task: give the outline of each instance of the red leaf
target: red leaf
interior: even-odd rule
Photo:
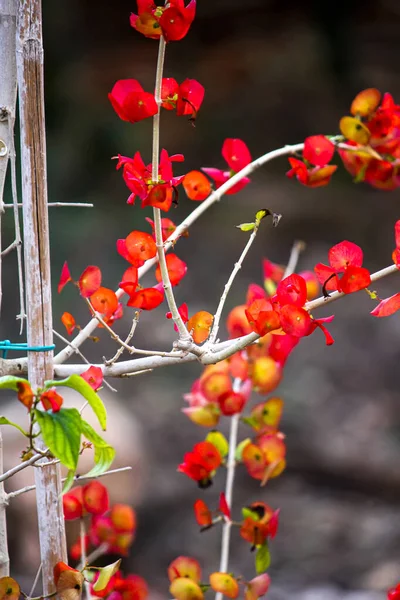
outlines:
[[[394,295],[381,301],[375,308],[371,313],[373,316],[380,317],[386,317],[392,315],[400,309],[400,292]]]
[[[117,81],[108,97],[116,113],[122,120],[134,123],[155,115],[158,109],[154,95],[144,91],[138,81],[131,79]]]
[[[72,280],[67,261],[65,261],[63,265],[58,286],[58,293],[60,293],[67,283]]]
[[[109,508],[109,498],[107,489],[104,485],[97,481],[93,481],[83,487],[83,505],[85,510],[92,515],[103,515]]]
[[[90,296],[90,301],[92,306],[94,310],[102,315],[105,320],[107,320],[112,317],[114,313],[118,308],[118,300],[114,291],[108,288],[103,287],[99,287],[97,291]]]
[[[166,260],[167,268],[170,280],[172,286],[178,285],[185,275],[187,271],[187,266],[185,262],[178,258],[178,256],[172,253],[171,253],[166,256]],[[162,282],[162,279],[160,265],[158,265],[155,272],[155,277],[158,282]]]
[[[330,248],[328,256],[330,265],[336,272],[343,272],[347,267],[352,266],[361,267],[363,260],[363,250],[357,245],[348,241],[344,241]]]
[[[211,185],[209,180],[204,174],[199,171],[194,170],[186,174],[182,182],[183,187],[189,199],[196,201],[202,201],[208,197],[211,191]]]
[[[70,313],[66,312],[65,311],[61,317],[61,320],[67,331],[68,335],[71,335],[74,330],[76,326],[76,323],[74,318]]]
[[[127,306],[133,307],[145,310],[152,310],[158,306],[163,302],[164,298],[164,294],[156,288],[144,288],[134,293],[129,299],[127,303]]]
[[[317,135],[306,138],[304,144],[303,157],[313,165],[322,167],[328,164],[334,155],[335,148],[334,144],[323,135]]]
[[[139,231],[132,231],[127,237],[125,241],[125,246],[122,244],[120,239],[117,244],[117,249],[121,255],[129,261],[133,266],[138,267],[142,266],[145,262],[147,260],[155,257],[157,250],[155,242],[152,236],[147,233]]]
[[[101,368],[91,365],[85,372],[81,373],[81,377],[96,391],[101,387],[103,380],[103,373]]]
[[[286,333],[297,337],[301,337],[309,335],[312,322],[312,320],[308,312],[301,308],[291,304],[287,304],[281,308],[280,315],[280,319],[282,328]]]
[[[54,412],[58,412],[63,404],[63,398],[56,392],[55,388],[51,388],[41,394],[40,399],[45,410],[51,410]]]
[[[301,308],[305,303],[307,299],[307,286],[305,280],[300,275],[292,274],[284,279],[278,284],[277,291],[277,295],[280,305],[292,304]]]
[[[218,508],[219,512],[220,512],[226,517],[230,520],[231,518],[231,512],[229,507],[224,493],[222,492],[220,495],[219,503]]]
[[[238,172],[241,170],[251,162],[251,155],[249,150],[246,144],[242,140],[238,139],[227,138],[224,142],[222,149],[222,155],[225,160],[233,171]]]
[[[194,502],[194,511],[196,520],[199,526],[203,528],[209,528],[212,524],[212,517],[211,512],[206,503],[203,500],[199,499]]]
[[[367,287],[371,282],[370,273],[366,268],[353,266],[349,266],[340,280],[338,286],[343,292],[347,294],[356,292]]]
[[[29,412],[32,407],[33,401],[35,396],[29,383],[25,382],[17,382],[18,396],[17,394],[18,399],[28,410]]]
[[[78,283],[81,295],[85,298],[87,298],[91,296],[100,288],[102,276],[100,269],[96,266],[88,266],[81,275]]]
[[[119,283],[119,287],[122,289],[130,296],[135,292],[138,284],[138,271],[137,267],[132,266],[127,269],[124,273],[122,277],[122,281]]]
[[[209,336],[213,321],[213,315],[206,311],[199,311],[192,316],[187,323],[187,327],[188,331],[192,334],[194,342],[197,344],[203,343]]]

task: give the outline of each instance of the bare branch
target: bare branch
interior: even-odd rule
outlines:
[[[246,245],[241,254],[238,261],[237,261],[225,287],[215,314],[211,333],[207,342],[207,347],[212,345],[216,340],[218,333],[219,325],[225,303],[234,280],[239,271],[250,248],[254,241],[259,227],[254,227],[253,231],[248,240]]]
[[[67,202],[52,202],[54,203],[49,203],[48,202],[47,207],[65,207],[86,208],[93,208],[94,206],[93,204],[89,203]],[[10,203],[6,203],[2,205],[6,209],[15,207],[14,206],[14,204]],[[24,204],[20,203],[15,204],[18,208],[22,208]]]
[[[0,482],[4,481],[8,479],[20,471],[30,466],[35,463],[40,459],[43,458],[43,454],[35,454],[35,455],[26,461],[23,462],[10,469],[4,473],[0,476]]]
[[[233,489],[236,465],[235,455],[237,444],[239,422],[240,420],[240,415],[239,413],[232,416],[230,422],[229,447],[229,452],[227,462],[227,473],[225,491],[225,497],[229,508],[232,509],[233,493]],[[221,555],[219,572],[228,573],[231,528],[232,524],[231,520],[225,519],[222,532]],[[233,392],[239,392],[241,383],[241,379],[235,378],[233,385]],[[216,600],[223,600],[223,595],[219,591],[216,595]]]
[[[110,475],[115,474],[133,469],[131,466],[126,466],[110,470],[95,476],[85,475],[77,475],[74,477],[74,481],[83,481],[87,480],[96,479]],[[31,485],[14,491],[7,494],[7,500],[17,497],[25,493],[32,491],[36,489],[36,485]],[[63,478],[62,481],[64,482],[67,478]]]
[[[164,244],[165,251],[169,250],[188,228],[215,203],[221,199],[233,186],[257,169],[274,159],[301,151],[305,147],[303,143],[292,145],[288,145],[282,148],[271,151],[258,158],[233,176],[215,191],[189,214],[175,230]],[[98,324],[97,320],[93,318],[79,333],[73,341],[74,345],[78,348],[93,333]],[[72,356],[73,352],[70,348],[65,348],[54,357],[54,364],[59,364],[63,363]],[[155,265],[158,259],[152,259],[147,261],[143,266],[139,268],[139,279],[151,268]],[[124,295],[124,290],[118,289],[116,293],[117,297],[120,298]]]
[[[305,242],[299,240],[294,242],[289,259],[289,260],[284,273],[283,278],[285,278],[289,276],[295,272],[300,255],[304,251],[306,246]]]

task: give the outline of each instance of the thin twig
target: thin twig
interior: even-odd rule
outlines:
[[[91,564],[96,560],[108,552],[109,548],[109,546],[107,543],[103,543],[99,546],[88,555],[86,559],[87,563],[87,564]],[[82,570],[86,564],[81,561],[77,568],[78,570]]]
[[[306,246],[305,242],[300,240],[296,240],[293,244],[289,260],[284,273],[283,278],[285,278],[289,276],[295,272],[298,262],[300,254],[304,251]]]
[[[171,356],[176,356],[176,351],[169,352],[152,350],[148,350],[138,349],[132,346],[130,346],[123,341],[106,322],[102,317],[93,307],[91,303],[89,298],[85,298],[86,301],[92,314],[98,321],[108,332],[114,341],[115,341],[122,347],[132,354],[141,354],[145,356],[160,356],[164,357]]]
[[[0,476],[0,482],[8,479],[20,471],[30,466],[36,462],[40,459],[43,458],[43,455],[38,453],[33,456],[29,459],[21,463],[10,469],[1,475]]]
[[[40,563],[30,592],[28,598],[32,598],[38,582],[42,569],[42,563]]]
[[[52,203],[48,203],[47,206],[50,207],[67,207],[88,208],[93,208],[94,206],[93,204],[89,203],[66,202],[54,202]],[[10,203],[4,203],[3,206],[5,208],[13,208],[14,205]],[[22,208],[24,204],[20,203],[15,204],[18,208]]]
[[[316,299],[305,304],[304,308],[310,312],[320,307],[335,301],[342,297],[346,295],[345,293],[336,291],[331,293],[328,297],[322,296]],[[387,267],[376,272],[371,275],[371,282],[377,281],[389,275],[400,271],[395,265],[391,265]]]
[[[133,319],[131,328],[125,340],[125,344],[129,344],[129,343],[132,338],[134,334],[139,321],[140,311],[136,311]],[[122,354],[124,350],[124,346],[121,346],[112,358],[108,360],[104,360],[104,364],[107,366],[114,364],[119,358]]]
[[[231,416],[229,440],[229,449],[227,465],[227,473],[225,491],[225,497],[229,508],[232,509],[233,493],[233,489],[236,465],[235,455],[237,443],[239,422],[240,422],[240,413]],[[220,565],[219,571],[224,573],[228,572],[231,528],[232,524],[231,520],[225,519],[222,532],[221,552]],[[236,393],[240,390],[241,382],[239,378],[235,378],[233,385],[233,389]],[[216,593],[216,600],[222,600],[223,596],[221,592]]]
[[[207,345],[212,345],[215,341],[218,335],[219,325],[225,303],[232,285],[236,276],[239,271],[250,248],[254,241],[259,227],[255,226],[237,262],[235,263],[234,268],[226,284],[214,317],[212,330]]]
[[[177,227],[164,244],[165,252],[174,246],[176,242],[190,227],[193,223],[215,203],[219,201],[231,188],[244,178],[265,164],[277,158],[289,155],[295,154],[303,149],[304,143],[288,145],[281,148],[268,152],[255,160],[234,175],[216,190],[210,194],[210,196],[196,207]],[[93,318],[77,335],[73,342],[76,347],[82,345],[95,330],[98,324],[97,319]],[[63,364],[73,353],[71,348],[66,347],[54,357],[54,364]],[[139,279],[153,267],[157,262],[157,257],[147,261],[138,271]],[[121,288],[116,291],[117,298],[120,299],[125,293]]]
[[[61,340],[68,345],[73,347],[76,354],[77,353],[83,359],[86,364],[91,365],[90,361],[86,358],[80,350],[80,349],[75,347],[70,341],[53,329],[53,334]],[[103,379],[103,382],[106,387],[112,391],[112,392],[117,393],[117,391],[107,380]]]
[[[74,481],[82,481],[94,479],[130,470],[132,469],[131,465],[119,468],[110,470],[103,473],[95,476],[85,475],[77,475],[74,477]],[[15,491],[11,492],[7,494],[7,500],[11,499],[28,492],[32,491],[36,489],[36,485],[30,485]],[[67,478],[63,478],[62,481],[64,482]]]
[[[10,245],[1,252],[1,257],[3,257],[7,255],[19,245],[20,245],[21,242],[19,242],[16,240],[14,240]]]

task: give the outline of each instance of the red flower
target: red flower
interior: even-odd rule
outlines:
[[[191,121],[195,120],[204,98],[205,89],[197,80],[191,79],[187,79],[179,85],[174,78],[163,78],[162,83],[161,95],[162,103],[162,107],[168,110],[177,110],[177,115],[180,116],[186,115],[191,117]]]
[[[211,512],[206,503],[203,500],[199,499],[194,503],[194,511],[196,520],[198,524],[202,529],[202,530],[207,529],[212,526],[212,516]]]
[[[391,315],[400,310],[400,292],[390,297],[382,300],[380,302],[371,313],[373,316],[380,317],[386,317]]]
[[[145,288],[138,291],[132,294],[127,302],[127,306],[145,310],[152,310],[158,306],[162,303],[164,299],[164,295],[161,291],[154,287],[152,288]]]
[[[328,255],[330,266],[319,263],[315,266],[314,270],[318,279],[324,286],[324,290],[338,290],[347,293],[352,293],[365,288],[371,283],[370,275],[369,271],[361,266],[363,261],[363,253],[361,248],[352,242],[344,241],[331,248]],[[344,273],[340,280],[338,274]]]
[[[184,5],[184,0],[170,0],[166,8],[160,6],[156,6],[153,0],[138,0],[138,15],[132,13],[130,19],[131,26],[144,35],[149,38],[156,39],[163,35],[166,41],[179,41],[186,35],[195,16],[196,6],[196,0],[191,0],[187,6]]]
[[[245,143],[239,139],[229,139],[231,138],[225,140],[222,149],[222,155],[230,168],[229,172],[213,168],[201,168],[205,173],[215,181],[217,189],[218,188],[235,174],[241,170],[251,162],[251,154]],[[238,193],[241,190],[250,182],[249,178],[245,177],[225,193],[230,194]]]
[[[63,265],[58,286],[58,293],[60,293],[65,286],[69,281],[72,281],[72,279],[67,262],[66,260]]]
[[[323,135],[317,135],[306,138],[304,143],[303,158],[312,164],[319,167],[323,167],[329,163],[334,154],[335,148],[334,144]]]
[[[395,239],[396,249],[393,251],[392,256],[393,261],[397,267],[398,268],[400,269],[400,220],[397,220],[395,224]]]
[[[56,391],[55,387],[46,391],[41,394],[40,399],[45,410],[52,410],[54,413],[60,410],[63,403],[63,398]]]
[[[81,377],[96,391],[101,387],[103,380],[103,373],[101,368],[91,365],[85,372],[81,373]]]
[[[68,312],[64,312],[62,316],[61,315],[61,320],[67,331],[68,335],[71,335],[74,330],[76,327],[76,322],[73,316]]]
[[[167,151],[163,149],[160,156],[159,174],[157,182],[152,180],[152,165],[145,165],[139,152],[136,153],[132,159],[119,155],[119,160],[117,165],[117,169],[123,167],[123,178],[127,186],[132,193],[128,199],[127,204],[133,204],[137,195],[142,200],[142,207],[152,206],[168,212],[172,204],[175,188],[181,183],[184,176],[173,177],[172,162],[181,162],[184,160],[183,155],[174,155],[170,157]]]
[[[178,466],[178,471],[183,473],[192,479],[198,482],[199,487],[205,488],[211,485],[213,473],[220,465],[222,461],[221,455],[215,446],[209,442],[206,441],[196,444],[191,452],[185,454],[183,463]]]
[[[400,600],[400,583],[394,588],[392,588],[388,590],[387,595],[387,600]]]
[[[347,144],[354,146],[354,150],[340,149],[339,153],[346,168],[357,182],[365,181],[374,187],[385,190],[391,190],[400,186],[400,106],[395,104],[391,94],[384,94],[382,101],[379,105],[381,95],[378,90],[371,88],[358,93],[351,106],[352,117],[343,117],[340,122],[340,127],[343,134],[347,139]],[[368,144],[370,151],[364,147]]]
[[[148,260],[156,256],[157,250],[155,242],[152,236],[146,232],[136,231],[132,231],[125,240],[121,239],[117,240],[117,249],[118,253],[135,267],[141,267]],[[137,285],[137,273],[131,271],[125,273],[123,279],[127,280],[131,283]]]
[[[131,123],[135,123],[144,119],[155,115],[158,110],[154,95],[144,91],[142,87],[137,80],[131,79],[117,81],[108,97],[117,115],[123,120]]]
[[[312,188],[324,186],[328,184],[333,174],[338,167],[334,165],[328,165],[321,167],[317,166],[313,167],[308,167],[303,161],[289,156],[289,162],[292,168],[286,173],[287,177],[292,178],[296,177],[299,182],[304,185]]]

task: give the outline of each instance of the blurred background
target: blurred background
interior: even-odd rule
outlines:
[[[238,469],[234,509],[259,499],[281,510],[281,528],[271,547],[271,599],[330,600],[373,600],[384,597],[383,590],[400,581],[400,315],[380,320],[368,316],[373,303],[361,292],[318,312],[319,316],[336,315],[330,329],[337,343],[327,348],[321,333],[301,341],[287,363],[284,380],[277,391],[286,403],[281,430],[287,435],[288,467],[282,476],[262,488],[242,470]],[[184,153],[185,163],[174,170],[179,174],[202,166],[225,167],[220,151],[225,137],[241,137],[255,156],[318,133],[335,134],[356,93],[368,86],[390,92],[399,103],[400,3],[396,0],[329,2],[280,0],[198,0],[197,16],[186,39],[167,47],[165,76],[199,79],[207,92],[195,129],[184,119],[163,111],[160,141],[170,154]],[[116,251],[115,242],[143,224],[150,211],[126,205],[128,191],[111,158],[119,153],[132,156],[138,149],[150,163],[151,119],[132,126],[119,120],[106,97],[117,79],[136,78],[149,91],[153,87],[158,43],[143,37],[129,27],[129,13],[137,11],[134,1],[62,0],[44,2],[44,24],[49,201],[94,202],[94,209],[56,208],[50,214],[54,291],[54,325],[62,334],[61,313],[69,310],[83,326],[89,315],[72,287],[57,297],[56,284],[65,259],[76,278],[89,263],[101,266],[104,285],[115,288],[126,265]],[[341,166],[328,187],[311,190],[286,177],[288,159],[280,159],[253,174],[251,185],[237,195],[226,197],[192,227],[189,238],[180,241],[176,252],[190,267],[176,294],[178,303],[187,302],[191,313],[201,309],[214,312],[225,283],[243,247],[244,236],[234,225],[251,220],[256,210],[267,207],[284,215],[278,228],[263,227],[232,290],[226,309],[243,302],[249,282],[261,283],[261,257],[285,264],[295,238],[307,242],[298,268],[305,269],[326,261],[329,247],[347,238],[363,247],[366,265],[372,272],[389,264],[394,246],[394,223],[400,216],[400,191],[383,192],[355,183]],[[220,529],[199,534],[192,513],[192,502],[200,496],[213,503],[224,483],[222,471],[206,495],[176,469],[186,451],[206,433],[181,414],[182,397],[202,370],[193,363],[179,368],[170,367],[125,381],[114,381],[118,395],[105,390],[104,399],[113,418],[109,434],[117,447],[119,465],[132,464],[133,472],[119,480],[110,478],[108,484],[113,497],[134,504],[138,514],[137,538],[123,568],[147,578],[154,598],[167,598],[166,566],[180,553],[200,559],[206,573],[219,569]],[[33,574],[38,567],[33,498],[26,495],[11,506],[10,538],[14,573]],[[169,349],[175,335],[162,307],[141,320],[135,343],[138,347]],[[1,338],[18,339],[15,256],[5,258]],[[254,558],[247,544],[233,532],[231,570],[252,577]],[[88,342],[82,349],[89,360],[96,362],[115,353],[115,346],[102,331],[98,345]],[[400,280],[396,275],[375,286],[382,298],[400,291]],[[179,206],[168,215],[177,223],[196,206],[181,193]],[[4,246],[13,239],[12,215],[4,217]],[[21,448],[17,439],[6,454],[9,466],[15,465]],[[123,335],[129,330],[132,314],[129,308],[115,329]],[[23,420],[23,407],[4,406],[4,415],[15,409]],[[22,483],[10,480],[9,490]],[[27,510],[33,525],[26,525]]]

